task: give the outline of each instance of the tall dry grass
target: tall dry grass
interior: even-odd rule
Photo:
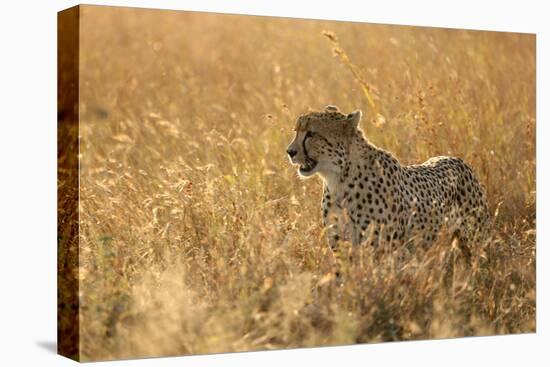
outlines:
[[[87,360],[220,352],[531,332],[535,331],[535,37],[530,35],[145,10],[84,6],[82,12],[81,34],[80,321],[82,359]],[[330,103],[347,110],[362,108],[366,116],[361,124],[370,140],[394,153],[404,163],[417,163],[436,155],[457,155],[471,164],[486,187],[495,222],[492,240],[474,246],[472,264],[466,264],[455,247],[444,238],[432,247],[404,258],[401,248],[362,248],[359,262],[345,266],[342,286],[331,280],[332,258],[321,232],[319,179],[300,180],[285,158],[285,148],[292,137],[293,118],[308,108],[319,108]],[[333,31],[355,71],[349,68],[321,31]],[[365,96],[365,84],[373,103]]]

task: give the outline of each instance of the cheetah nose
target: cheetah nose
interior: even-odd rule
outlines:
[[[293,149],[289,149],[288,148],[287,153],[291,159],[292,158],[297,154],[297,151]]]

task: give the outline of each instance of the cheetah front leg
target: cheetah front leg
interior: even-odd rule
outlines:
[[[335,197],[331,194],[325,185],[322,202],[323,216],[323,221],[329,245],[333,254],[332,258],[334,269],[334,274],[338,282],[341,282],[342,278],[341,277],[342,271],[341,267],[342,263],[342,254],[340,250],[339,241],[344,240],[345,234],[343,230],[345,227],[344,223],[341,223],[343,215],[341,214],[342,210],[339,206]]]
[[[338,206],[335,199],[329,191],[327,186],[325,185],[324,189],[322,202],[323,218],[323,224],[327,235],[328,241],[330,247],[333,252],[338,252],[338,241],[343,238],[340,236],[342,235],[341,228],[338,210],[339,210]]]
[[[352,243],[353,249],[356,249],[359,244],[360,244],[362,240],[362,236],[360,228],[354,223],[352,226]]]

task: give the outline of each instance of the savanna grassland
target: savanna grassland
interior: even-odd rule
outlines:
[[[531,332],[535,332],[535,37],[531,35],[224,15],[81,6],[80,51],[80,354],[85,360],[239,351]],[[396,155],[404,164],[419,163],[435,155],[458,155],[472,166],[486,189],[494,224],[490,240],[473,245],[469,264],[444,233],[436,244],[406,257],[398,246],[360,248],[360,261],[343,266],[343,284],[333,280],[333,256],[323,237],[320,208],[321,180],[301,180],[284,155],[298,114],[334,103],[345,111],[361,108],[365,116],[360,126],[371,141]]]

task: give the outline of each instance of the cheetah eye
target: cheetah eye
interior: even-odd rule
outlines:
[[[304,139],[310,138],[314,136],[314,133],[311,131],[307,131]]]

